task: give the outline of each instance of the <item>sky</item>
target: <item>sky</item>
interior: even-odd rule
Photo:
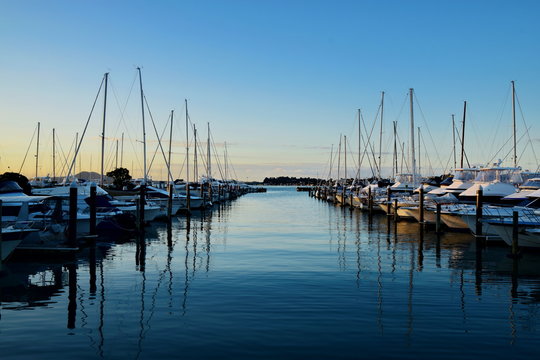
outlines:
[[[55,174],[64,176],[72,159],[76,135],[80,139],[88,122],[74,170],[100,171],[103,112],[103,89],[90,112],[105,73],[109,73],[105,134],[105,172],[122,165],[135,177],[143,177],[143,137],[140,92],[137,67],[141,68],[143,89],[148,106],[145,111],[147,158],[150,176],[156,180],[168,177],[155,132],[161,136],[165,153],[169,145],[169,115],[174,109],[171,174],[175,178],[186,178],[186,148],[185,99],[188,103],[191,177],[193,173],[193,125],[198,129],[199,154],[206,151],[207,125],[212,133],[212,176],[224,177],[226,156],[228,177],[252,181],[279,176],[335,178],[339,162],[342,174],[346,157],[348,176],[357,172],[359,157],[358,108],[362,115],[362,138],[364,145],[373,127],[369,150],[362,157],[361,177],[371,175],[369,160],[378,157],[381,91],[385,92],[382,134],[382,176],[390,176],[394,147],[393,122],[397,122],[400,171],[409,163],[410,129],[409,88],[414,88],[414,127],[420,127],[420,164],[425,175],[439,174],[453,168],[452,113],[460,130],[465,100],[467,101],[465,149],[470,164],[483,165],[502,158],[503,165],[512,166],[512,132],[511,81],[515,81],[517,100],[516,120],[518,165],[530,170],[537,170],[540,139],[540,29],[537,25],[538,1],[459,0],[445,1],[358,0],[354,1],[283,0],[115,1],[0,1],[0,172],[13,171],[32,177],[36,175],[37,122],[40,126],[38,176],[53,175],[52,132],[55,128]],[[206,174],[203,158],[199,157],[198,175]],[[338,160],[340,137],[342,145]]]

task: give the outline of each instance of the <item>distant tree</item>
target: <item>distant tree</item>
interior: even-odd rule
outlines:
[[[129,174],[129,170],[121,167],[122,168],[116,168],[116,169],[109,172],[107,172],[106,176],[113,178],[113,183],[114,187],[118,189],[122,189],[124,186],[128,186],[131,184],[130,181],[133,177]]]
[[[0,175],[0,181],[14,181],[18,183],[18,184],[23,190],[25,194],[30,195],[31,193],[31,186],[29,183],[29,181],[25,176],[18,173],[10,172],[5,172],[4,174]]]

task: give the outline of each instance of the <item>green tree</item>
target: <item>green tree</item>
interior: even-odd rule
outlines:
[[[113,178],[113,184],[117,189],[121,189],[125,186],[129,186],[131,184],[130,181],[133,177],[129,174],[129,170],[121,167],[109,172],[107,172],[106,176]]]

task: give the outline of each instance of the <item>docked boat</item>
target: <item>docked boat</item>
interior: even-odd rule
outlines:
[[[12,226],[8,226],[0,230],[2,238],[1,245],[1,258],[2,262],[7,260],[8,258],[13,252],[28,235],[35,232],[40,231],[36,229],[24,228],[16,228]]]

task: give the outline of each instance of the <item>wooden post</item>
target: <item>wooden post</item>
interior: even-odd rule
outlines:
[[[436,205],[436,233],[439,234],[441,233],[441,205],[442,204],[438,203]]]
[[[70,187],[69,204],[69,212],[68,235],[68,242],[71,247],[76,247],[77,243],[77,186],[75,182],[73,182]]]
[[[89,200],[90,214],[90,230],[89,228],[90,235],[96,235],[97,231],[96,230],[96,184],[91,182],[90,187],[90,196]]]
[[[519,222],[518,219],[519,215],[517,211],[513,211],[513,215],[512,234],[512,255],[513,257],[517,257],[519,252],[518,233],[518,226]]]
[[[138,227],[140,227],[140,199],[138,198],[135,199],[136,211],[136,225],[138,230],[142,230]]]
[[[391,216],[391,188],[389,185],[387,188],[387,215],[390,216]]]
[[[186,181],[186,204],[187,212],[190,212],[191,208],[190,203],[190,192],[189,181]]]
[[[423,224],[424,222],[424,189],[422,185],[421,186],[419,190],[419,223]]]
[[[476,223],[475,234],[477,238],[477,239],[481,240],[483,239],[482,230],[482,226],[483,206],[483,192],[482,188],[481,188],[477,190],[476,207]]]
[[[368,202],[369,216],[371,217],[373,213],[373,199],[371,186],[369,186],[368,189]]]
[[[140,184],[139,204],[139,230],[143,232],[145,221],[145,213],[144,215],[145,209],[145,202],[146,184],[142,184],[141,186]]]
[[[398,198],[394,199],[394,214],[393,212],[394,217],[394,221],[396,221],[396,223],[399,219],[398,210],[397,212],[398,208],[398,199],[396,199]]]
[[[168,194],[169,194],[167,206],[167,218],[169,223],[171,222],[172,218],[172,212],[173,194],[173,184],[171,183],[169,183],[168,188]]]

